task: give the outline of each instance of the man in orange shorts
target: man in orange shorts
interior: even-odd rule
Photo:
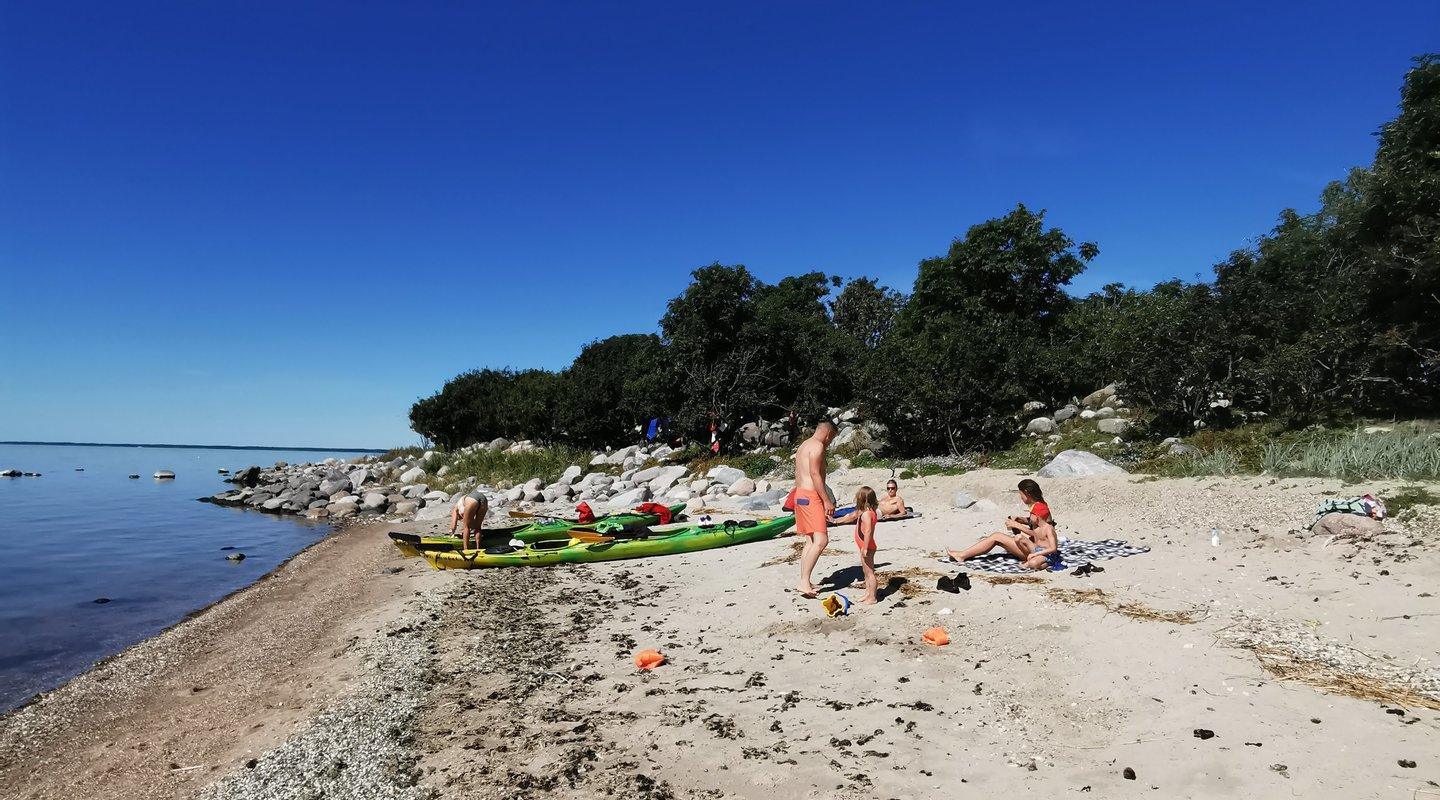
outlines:
[[[811,581],[812,572],[820,556],[828,545],[828,523],[833,517],[835,507],[826,485],[826,449],[836,434],[836,427],[828,420],[818,425],[813,435],[798,447],[795,456],[795,470],[796,484],[794,496],[797,535],[809,538],[801,555],[801,575],[796,590],[805,597],[815,597],[818,591]]]

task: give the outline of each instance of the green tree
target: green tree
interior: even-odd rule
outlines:
[[[866,351],[874,350],[893,327],[904,302],[903,296],[899,292],[881,285],[873,278],[861,277],[849,281],[829,306],[835,327],[856,342]]]
[[[664,342],[684,395],[677,411],[677,422],[694,433],[703,428],[712,411],[727,421],[760,408],[773,397],[770,380],[764,373],[766,344],[754,336],[755,295],[761,284],[743,265],[728,266],[715,263],[692,271],[692,280],[683,293],[670,301],[660,323]]]
[[[655,416],[669,414],[676,398],[664,347],[659,337],[653,334],[626,334],[588,343],[561,376],[555,413],[561,437],[577,444],[595,447],[621,443],[633,438],[633,427]]]

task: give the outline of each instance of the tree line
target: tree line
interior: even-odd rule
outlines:
[[[589,343],[564,371],[481,369],[460,374],[410,409],[412,428],[440,445],[454,447],[504,435],[596,447],[631,440],[636,426],[655,416],[671,416],[675,429],[702,437],[712,418],[731,426],[759,417],[778,419],[792,411],[811,423],[829,406],[857,404],[889,427],[891,443],[904,453],[1000,446],[1015,435],[1014,411],[1029,399],[1056,405],[1116,380],[1143,411],[1141,421],[1156,435],[1183,432],[1198,423],[1225,426],[1260,414],[1295,425],[1357,416],[1432,414],[1440,403],[1440,55],[1419,56],[1403,81],[1398,116],[1380,128],[1374,162],[1327,186],[1314,214],[1284,210],[1272,231],[1213,267],[1213,281],[1167,281],[1145,290],[1113,284],[1083,298],[1064,290],[1100,252],[1096,243],[1077,241],[1022,204],[1002,216],[974,225],[942,255],[924,260],[908,295],[862,277],[845,282],[816,271],[764,283],[742,265],[713,264],[693,270],[691,283],[668,304],[656,334],[625,334]]]

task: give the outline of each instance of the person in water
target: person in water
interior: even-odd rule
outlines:
[[[878,514],[880,518],[904,517],[908,514],[908,509],[903,499],[898,493],[898,483],[892,478],[887,483],[885,496],[879,499]]]
[[[825,455],[826,449],[837,433],[835,425],[827,420],[817,426],[813,435],[798,447],[795,456],[795,479],[794,504],[796,535],[809,538],[801,554],[801,575],[796,590],[805,597],[815,597],[818,591],[811,580],[814,567],[828,544],[828,525],[834,514],[834,504],[827,489]]]
[[[999,546],[1022,561],[1026,567],[1036,570],[1047,569],[1059,561],[1058,539],[1052,514],[1041,489],[1034,480],[1024,479],[1018,485],[1019,498],[1029,509],[1027,516],[1007,517],[1005,524],[1007,530],[991,534],[963,551],[948,551],[950,556],[957,561],[963,561],[989,552]]]
[[[462,529],[462,550],[478,549],[481,539],[483,522],[488,510],[488,498],[481,490],[477,489],[459,497],[452,508],[450,534],[454,536],[457,526]],[[471,547],[472,532],[475,542],[475,548]]]
[[[838,524],[844,524],[853,520],[856,524],[854,539],[859,552],[863,576],[864,597],[856,602],[865,604],[873,604],[878,602],[878,581],[875,571],[875,555],[877,548],[875,537],[875,530],[878,519],[877,511],[880,503],[874,490],[867,486],[862,486],[855,495],[853,511],[834,520]]]

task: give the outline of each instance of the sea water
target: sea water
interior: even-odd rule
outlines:
[[[0,468],[42,473],[41,477],[0,478],[0,714],[21,704],[36,693],[51,689],[95,663],[182,620],[185,616],[245,586],[329,532],[328,525],[196,502],[227,487],[217,470],[284,461],[295,463],[358,455],[353,452],[336,452],[125,446],[0,445]],[[162,469],[175,472],[174,480],[156,480],[151,476]],[[234,552],[244,552],[244,561],[226,560]]]

